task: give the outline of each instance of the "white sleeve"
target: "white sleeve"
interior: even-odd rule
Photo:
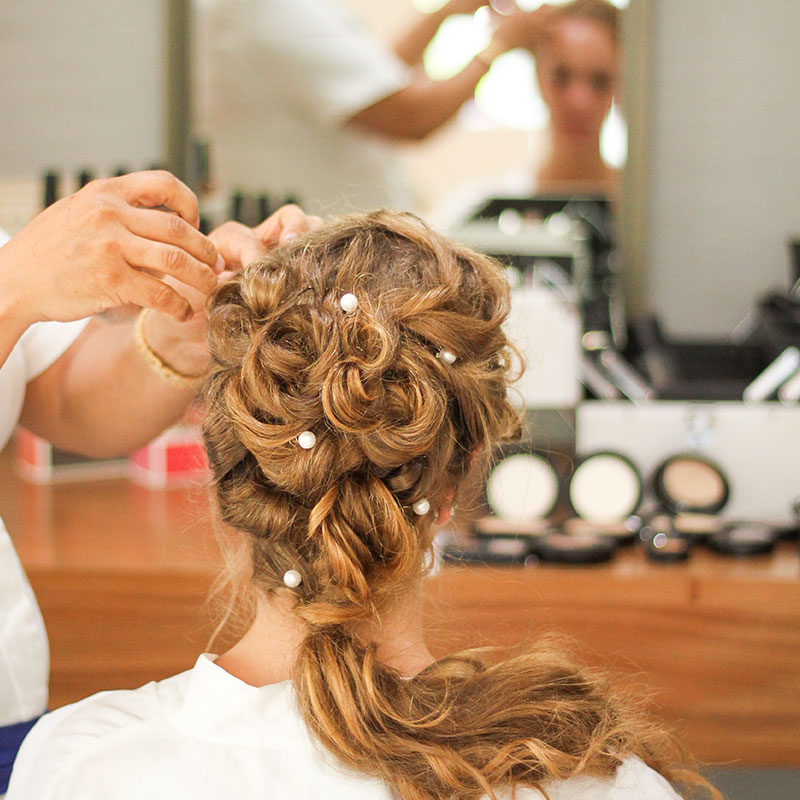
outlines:
[[[363,109],[409,84],[409,68],[334,0],[239,0],[230,7],[239,17],[235,20],[229,18],[240,30],[243,61],[252,72],[251,81],[268,81],[282,89],[287,103],[306,115],[329,123],[341,123]]]
[[[26,382],[33,380],[55,362],[68,348],[83,330],[89,320],[80,320],[72,322],[49,322],[37,323],[32,326],[21,336],[20,343],[23,351],[26,364]]]

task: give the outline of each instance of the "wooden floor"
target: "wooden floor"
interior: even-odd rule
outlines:
[[[586,568],[450,568],[428,579],[427,627],[432,648],[438,655],[465,646],[493,644],[508,648],[550,629],[576,636],[585,659],[626,674],[653,696],[654,708],[682,731],[691,749],[703,762],[800,766],[800,563],[796,545],[785,543],[773,556],[739,561],[697,551],[688,565],[664,566],[649,564],[637,550],[623,551],[611,564]],[[221,564],[204,490],[150,491],[123,480],[41,487],[22,482],[12,474],[8,453],[0,456],[0,510],[38,595],[50,636],[52,661],[51,706],[55,707],[101,689],[134,686],[188,668],[207,645],[216,618],[207,597]],[[216,650],[232,639],[226,633]]]

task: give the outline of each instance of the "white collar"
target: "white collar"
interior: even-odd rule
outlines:
[[[235,745],[296,750],[300,748],[306,750],[314,747],[296,704],[296,698],[292,682],[288,680],[260,687],[251,686],[215,664],[216,655],[202,654],[190,672],[182,703],[176,711],[170,715],[170,723],[191,737],[223,742]]]

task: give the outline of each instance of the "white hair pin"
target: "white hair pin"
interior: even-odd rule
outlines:
[[[283,581],[286,586],[290,588],[296,588],[302,581],[302,576],[296,569],[291,569],[284,572]]]
[[[313,448],[316,443],[316,435],[312,431],[308,430],[298,434],[297,441],[300,447],[306,450]]]
[[[412,506],[414,513],[419,516],[423,516],[427,514],[430,510],[431,506],[429,500],[426,498],[422,498],[415,502]]]
[[[350,313],[356,309],[358,305],[358,298],[352,293],[345,293],[340,299],[340,306],[346,313]]]
[[[440,349],[437,354],[436,357],[447,364],[451,365],[457,360],[457,356],[451,351],[447,349]]]

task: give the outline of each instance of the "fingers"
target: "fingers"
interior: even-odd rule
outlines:
[[[266,246],[273,246],[286,243],[297,236],[318,227],[321,221],[318,217],[307,216],[298,206],[290,204],[282,207],[254,229],[256,235]]]
[[[241,269],[245,266],[256,261],[266,254],[268,248],[255,233],[254,230],[238,222],[228,222],[215,229],[209,236],[225,263],[227,269]]]
[[[162,211],[145,208],[131,208],[125,215],[124,221],[129,231],[145,239],[156,241],[181,248],[196,259],[218,272],[223,268],[224,264],[218,255],[213,243],[179,216]]]
[[[165,313],[173,317],[180,322],[186,321],[192,314],[192,308],[188,301],[172,288],[162,281],[144,274],[131,270],[126,280],[125,295],[124,301]]]
[[[317,228],[323,222],[319,217],[307,215],[296,205],[288,205],[281,208],[258,226],[252,229],[238,222],[226,222],[208,236],[224,261],[227,269],[240,269],[264,256],[270,248],[286,243],[297,236]]]
[[[180,282],[201,292],[206,295],[217,286],[217,274],[206,264],[198,260],[178,247],[128,234],[122,241],[122,254],[129,265],[154,272],[160,275],[171,276]]]
[[[170,173],[162,170],[132,173],[118,178],[108,179],[118,183],[128,204],[152,207],[161,205],[178,212],[183,219],[195,228],[199,226],[199,216],[197,198],[188,187]]]

